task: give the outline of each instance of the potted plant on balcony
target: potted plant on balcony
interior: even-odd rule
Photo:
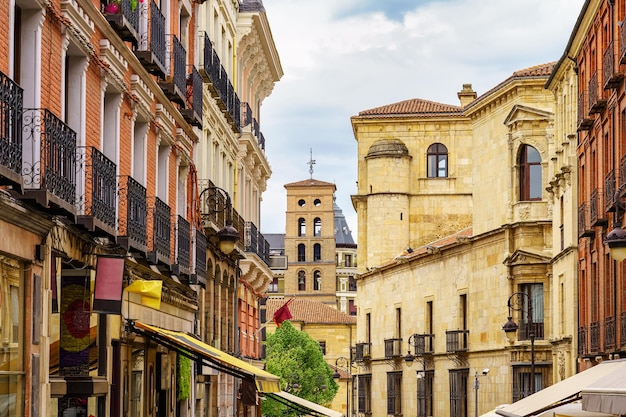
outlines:
[[[119,0],[110,0],[106,5],[104,11],[108,14],[116,14],[121,13],[121,5]]]

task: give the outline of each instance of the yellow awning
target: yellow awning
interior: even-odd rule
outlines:
[[[200,356],[210,362],[208,365],[219,370],[223,370],[237,376],[254,380],[258,391],[266,393],[276,392],[280,392],[280,381],[279,377],[256,367],[256,366],[227,354],[191,336],[184,333],[168,330],[135,321],[133,326],[158,341],[164,341],[169,343],[179,350],[185,351]]]

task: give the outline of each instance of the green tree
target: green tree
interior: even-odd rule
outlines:
[[[318,342],[314,340],[307,334],[294,328],[289,321],[285,321],[277,331],[269,335],[266,341],[266,356],[265,369],[269,372],[280,377],[281,389],[305,399],[326,406],[330,404],[338,390],[338,386],[333,377],[333,371],[324,360],[322,352]],[[262,403],[262,415],[273,417],[284,417],[286,414],[284,405],[270,398],[266,398]],[[289,415],[297,415],[295,411],[289,409]]]

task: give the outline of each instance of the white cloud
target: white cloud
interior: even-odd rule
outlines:
[[[528,0],[518,1],[486,0],[457,0],[420,2],[399,21],[386,18],[382,7],[376,12],[368,2],[369,12],[350,15],[345,11],[355,9],[359,1],[315,0],[265,0],[264,4],[285,74],[263,106],[261,113],[261,127],[266,140],[266,151],[273,173],[263,197],[261,229],[263,233],[283,233],[285,228],[286,191],[282,185],[309,177],[309,149],[313,148],[314,178],[337,184],[337,201],[356,237],[357,223],[350,196],[356,192],[357,169],[356,146],[349,118],[362,110],[416,97],[451,104],[459,104],[456,95],[464,83],[470,83],[480,95],[505,79],[517,70],[560,59],[584,0]]]

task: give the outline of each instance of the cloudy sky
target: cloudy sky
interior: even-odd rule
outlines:
[[[310,149],[315,160],[313,178],[337,184],[336,201],[346,217],[356,242],[358,232],[356,216],[349,197],[356,192],[357,168],[356,145],[349,118],[363,110],[413,98],[420,98],[453,105],[459,104],[456,93],[468,82],[480,96],[517,70],[557,60],[561,57],[585,0],[263,0],[284,72],[283,77],[263,104],[261,112],[261,129],[266,140],[266,151],[273,173],[263,197],[261,227],[262,233],[285,233],[286,192],[284,184],[309,178]]]

